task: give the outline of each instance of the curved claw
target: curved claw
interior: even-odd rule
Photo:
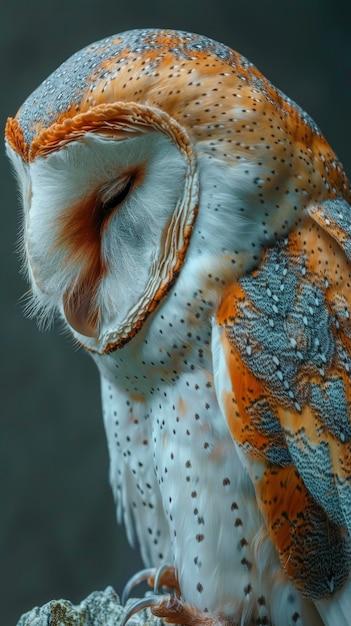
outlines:
[[[159,591],[160,587],[160,582],[163,575],[169,568],[170,566],[165,564],[165,565],[159,567],[156,571],[154,579],[154,585],[153,590],[156,595]]]
[[[140,599],[133,603],[131,605],[126,611],[124,615],[122,622],[121,620],[120,626],[126,626],[129,620],[137,613],[147,608],[149,608],[160,602],[160,596],[156,595],[151,595]]]
[[[123,589],[121,597],[121,604],[124,606],[130,594],[134,587],[135,587],[142,582],[146,580],[155,573],[155,568],[145,568],[147,569],[140,570],[129,579]]]

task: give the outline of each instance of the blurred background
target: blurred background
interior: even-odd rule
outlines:
[[[54,598],[68,598],[76,604],[91,592],[111,584],[120,592],[125,581],[141,564],[138,553],[127,546],[124,530],[116,524],[114,507],[108,481],[108,459],[100,407],[100,392],[97,372],[89,356],[75,349],[69,339],[57,327],[46,333],[39,332],[34,322],[24,318],[20,300],[27,287],[19,273],[20,261],[16,251],[16,236],[20,213],[15,184],[1,150],[0,179],[2,192],[0,266],[1,322],[0,491],[0,622],[5,626],[15,626],[21,613]],[[102,37],[135,27],[171,27],[202,33],[230,45],[252,60],[265,75],[313,116],[351,176],[350,125],[351,85],[351,42],[347,4],[341,0],[292,0],[288,3],[277,0],[159,0],[120,2],[116,0],[18,0],[3,2],[0,8],[0,57],[2,82],[0,127],[4,127],[7,115],[14,115],[23,101],[36,86],[66,58],[80,48]]]

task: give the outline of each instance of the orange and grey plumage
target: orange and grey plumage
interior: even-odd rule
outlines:
[[[71,57],[33,93],[6,127],[7,150],[18,176],[24,204],[23,240],[26,266],[33,293],[33,310],[44,318],[58,311],[78,342],[90,351],[100,370],[105,424],[111,460],[111,479],[119,518],[124,520],[131,543],[137,537],[145,564],[157,567],[165,562],[174,566],[181,595],[176,611],[164,601],[154,610],[166,618],[192,623],[270,624],[277,626],[317,624],[348,626],[351,612],[351,451],[350,398],[351,338],[351,190],[341,164],[311,118],[265,79],[251,63],[227,47],[204,37],[175,30],[134,30],[97,42]]]

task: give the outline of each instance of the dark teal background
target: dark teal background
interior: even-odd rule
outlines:
[[[46,333],[39,332],[34,321],[25,319],[20,299],[27,287],[19,272],[20,260],[15,252],[16,232],[20,213],[15,184],[4,156],[1,151],[0,176],[1,202],[0,235],[1,358],[0,375],[0,624],[14,626],[22,612],[53,598],[65,597],[77,603],[89,593],[111,584],[120,592],[124,581],[140,566],[137,552],[133,553],[126,545],[124,530],[116,525],[114,507],[108,483],[108,459],[100,407],[98,374],[89,357],[74,348],[71,341],[56,328]],[[1,108],[0,125],[4,127],[7,115],[13,115],[30,92],[69,55],[91,42],[126,29],[150,26],[180,28],[205,34],[237,49],[255,63],[262,72],[313,116],[351,175],[351,36],[347,3],[340,0],[235,0],[119,1],[99,0],[32,0],[2,1],[0,8],[0,46]]]

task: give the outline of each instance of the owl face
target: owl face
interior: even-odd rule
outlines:
[[[185,263],[189,282],[207,288],[216,300],[224,284],[257,264],[264,247],[302,220],[309,194],[333,196],[346,183],[341,167],[310,118],[272,87],[247,60],[222,45],[200,36],[180,32],[148,30],[132,31],[97,42],[70,58],[29,97],[13,120],[9,118],[6,131],[7,149],[20,183],[24,208],[23,240],[25,261],[33,294],[32,310],[45,320],[58,310],[76,337],[86,348],[100,353],[109,352],[132,338],[168,293]],[[315,153],[323,156],[316,162]]]
[[[126,132],[84,132],[79,140],[67,141],[62,149],[56,150],[25,165],[20,173],[23,189],[27,184],[28,190],[22,194],[25,207],[24,241],[30,279],[33,288],[34,306],[43,310],[45,316],[58,309],[76,335],[92,349],[105,350],[106,346],[125,339],[136,331],[163,296],[183,260],[197,205],[196,173],[188,156],[165,132],[158,132],[151,128],[139,130],[137,125]]]

